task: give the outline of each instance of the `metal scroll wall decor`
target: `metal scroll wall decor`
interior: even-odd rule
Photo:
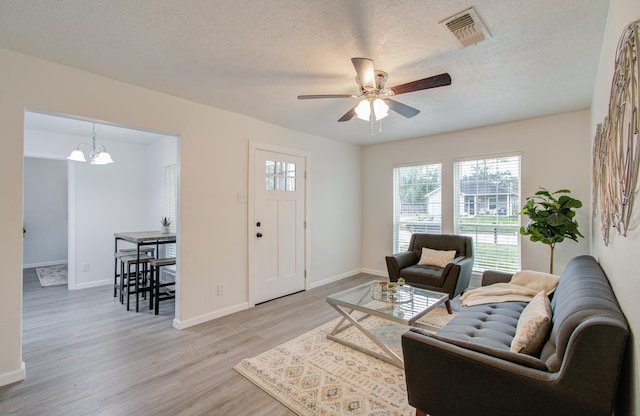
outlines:
[[[639,135],[640,115],[639,111],[640,103],[638,79],[640,79],[639,50],[640,37],[639,32],[640,20],[630,23],[624,30],[617,46],[614,73],[611,87],[608,116],[597,127],[593,150],[593,190],[594,212],[597,205],[600,216],[602,237],[607,247],[610,241],[610,229],[615,228],[618,234],[626,237],[632,218],[633,205],[636,197],[640,164],[640,139]]]

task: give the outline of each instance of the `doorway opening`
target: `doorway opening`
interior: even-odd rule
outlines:
[[[71,290],[113,285],[113,266],[114,232],[159,230],[162,216],[174,215],[173,224],[179,230],[179,216],[178,181],[172,189],[167,189],[164,178],[166,166],[172,166],[174,178],[178,177],[180,166],[178,154],[179,135],[149,131],[98,120],[93,120],[64,114],[27,110],[24,119],[25,196],[27,183],[27,169],[32,170],[32,165],[44,164],[62,166],[66,181],[66,192],[59,187],[49,190],[50,196],[66,208],[63,224],[56,223],[56,232],[52,231],[54,221],[43,219],[53,207],[48,203],[28,213],[29,206],[25,200],[25,244],[23,268],[30,269],[35,265],[68,263],[67,287]],[[115,163],[108,165],[100,166],[66,160],[71,151],[85,143],[90,145],[94,127],[97,141],[108,149]],[[47,235],[49,248],[55,244],[59,250],[53,254],[42,250],[27,249],[28,238]],[[176,272],[176,285],[180,284]]]

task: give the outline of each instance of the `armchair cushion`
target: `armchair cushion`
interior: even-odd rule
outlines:
[[[443,285],[444,278],[448,275],[448,271],[453,267],[453,263],[449,263],[443,268],[431,265],[414,265],[403,268],[401,272],[401,277],[405,278],[406,281],[418,285],[440,287]]]

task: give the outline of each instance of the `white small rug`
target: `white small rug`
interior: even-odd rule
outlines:
[[[67,264],[62,264],[60,265],[55,265],[36,268],[36,272],[42,287],[54,286],[59,285],[67,285],[68,279],[68,273]]]
[[[255,357],[241,361],[234,369],[300,416],[329,415],[411,416],[416,411],[407,402],[404,370],[326,338],[327,333],[331,332],[340,318],[330,322]],[[361,323],[401,356],[401,336],[408,328],[404,326],[374,317],[365,318]],[[371,349],[378,350],[372,342],[356,329],[351,328],[341,333],[340,337]],[[422,319],[434,326],[442,326],[452,318],[443,308],[437,308]]]

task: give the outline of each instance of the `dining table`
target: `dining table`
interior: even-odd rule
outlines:
[[[119,242],[123,241],[130,243],[135,244],[137,249],[136,251],[137,255],[135,267],[135,276],[139,276],[140,257],[141,247],[152,246],[156,247],[155,254],[157,257],[160,245],[176,243],[176,233],[164,233],[159,230],[157,231],[147,231],[125,232],[120,232],[114,233],[115,241],[115,253],[117,253],[119,248]],[[137,277],[135,280],[136,306],[136,312],[139,312],[139,280]],[[117,263],[116,265],[116,269],[115,273],[117,273]]]

